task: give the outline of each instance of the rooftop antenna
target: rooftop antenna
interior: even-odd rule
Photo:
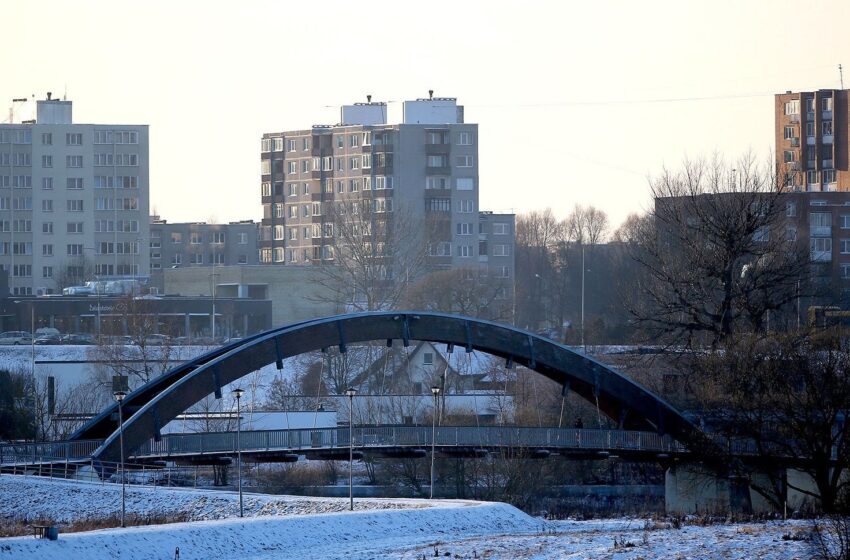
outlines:
[[[840,77],[841,88],[842,90],[844,89],[843,76],[843,71],[842,64],[839,64],[838,66]]]

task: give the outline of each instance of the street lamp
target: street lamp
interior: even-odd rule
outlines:
[[[122,405],[123,401],[126,396],[126,392],[122,391],[117,391],[113,393],[114,397],[118,404],[119,412],[119,428],[120,450],[120,470],[122,490],[121,491],[121,526],[122,528],[126,527],[125,521],[126,501],[126,481],[124,459],[123,423],[123,412]]]
[[[232,391],[232,393],[236,399],[237,403],[237,438],[236,442],[237,450],[237,468],[238,484],[239,506],[239,516],[243,517],[244,513],[243,508],[243,498],[241,472],[241,444],[240,440],[241,432],[241,423],[240,400],[244,392],[240,387]]]
[[[353,398],[357,392],[353,387],[349,387],[345,392],[349,399],[349,487],[350,511],[353,511]]]
[[[436,429],[437,410],[438,402],[438,396],[440,392],[440,386],[432,386],[431,391],[434,398],[434,407],[432,421],[432,450],[431,459],[430,482],[430,499],[433,499],[434,495],[434,479],[435,473],[434,469],[435,465],[435,451]]]
[[[586,353],[585,338],[585,274],[586,270],[585,265],[585,247],[583,243],[581,247],[582,253],[581,296],[581,344],[585,353]]]

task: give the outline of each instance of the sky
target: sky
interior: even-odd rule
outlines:
[[[748,150],[766,159],[773,150],[773,93],[840,87],[838,63],[845,64],[845,83],[850,85],[850,1],[829,1],[552,1],[496,2],[458,1],[282,2],[66,1],[6,2],[0,54],[0,120],[6,119],[11,98],[66,94],[74,103],[74,122],[150,124],[151,211],[171,221],[227,221],[261,218],[259,153],[261,134],[339,122],[339,105],[365,100],[366,95],[391,104],[428,95],[455,97],[465,108],[466,122],[479,123],[480,209],[522,213],[549,207],[564,217],[576,203],[605,209],[614,225],[649,206],[648,181],[665,166],[675,168],[685,159],[719,154],[732,160]]]

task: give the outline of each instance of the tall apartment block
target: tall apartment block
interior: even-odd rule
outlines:
[[[824,191],[850,191],[850,170],[847,165],[850,160],[850,126],[848,122],[848,90],[825,89],[811,92],[788,92],[775,95],[775,130],[777,174],[782,186],[793,191],[819,192]]]
[[[261,154],[261,198],[263,209],[259,246],[261,264],[307,265],[334,263],[333,222],[329,216],[329,205],[338,202],[369,204],[373,213],[392,215],[412,228],[418,227],[427,232],[427,260],[429,269],[482,265],[481,250],[479,224],[478,126],[464,122],[464,110],[453,98],[429,98],[403,102],[403,122],[394,125],[387,122],[387,105],[381,101],[342,106],[340,124],[332,126],[314,126],[310,129],[263,134]],[[363,232],[374,238],[370,246],[380,254],[381,237],[377,231]],[[498,271],[513,278],[513,237],[511,228],[510,271]]]
[[[150,216],[150,240],[151,286],[162,292],[164,287],[163,276],[163,269],[190,267],[209,267],[235,265],[258,265],[257,239],[258,233],[258,224],[251,220],[237,221],[224,224],[217,224],[201,222],[183,223],[169,223],[158,216]]]
[[[148,125],[101,125],[72,123],[72,101],[52,99],[48,92],[47,99],[37,101],[36,120],[0,125],[0,265],[9,272],[10,291],[15,295],[38,295],[56,293],[70,277],[78,281],[91,280],[88,275],[106,278],[149,275],[149,251],[140,249],[148,238],[149,179]]]

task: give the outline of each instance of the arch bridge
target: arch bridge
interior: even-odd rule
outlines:
[[[209,394],[221,399],[223,387],[262,367],[274,363],[281,369],[286,358],[335,346],[343,353],[350,344],[374,341],[401,341],[406,347],[414,340],[446,344],[448,351],[480,351],[505,359],[507,368],[517,363],[554,381],[562,387],[562,395],[571,391],[593,404],[625,430],[651,432],[669,436],[688,447],[694,448],[706,441],[702,432],[666,401],[634,381],[592,358],[551,340],[508,325],[467,317],[434,312],[395,311],[345,314],[287,325],[261,333],[216,349],[178,366],[132,392],[124,400],[124,447],[130,455],[152,439],[160,441],[160,428]],[[105,461],[117,461],[120,455],[117,412],[117,404],[113,404],[72,435],[71,440],[104,440],[91,457]]]

